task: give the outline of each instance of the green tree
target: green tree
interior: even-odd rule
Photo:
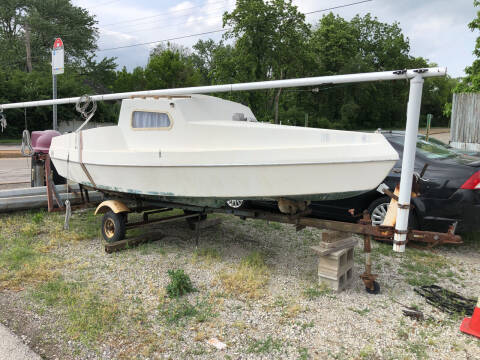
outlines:
[[[90,15],[86,9],[72,5],[70,0],[3,0],[0,9],[0,63],[5,67],[31,70],[32,66],[50,61],[50,50],[56,37],[61,36],[65,46],[66,58],[68,62],[81,62],[87,59],[97,47],[96,42],[98,34],[94,17]]]
[[[466,67],[465,70],[466,75],[453,91],[456,92],[480,92],[480,35],[476,40],[475,47],[473,53],[476,58],[473,62],[471,66]],[[477,11],[476,18],[469,23],[468,26],[472,32],[473,31],[480,30],[480,11]],[[475,7],[480,6],[480,0],[474,0],[473,3]]]
[[[145,69],[146,86],[150,89],[174,88],[179,87],[194,86],[199,84],[201,77],[194,67],[190,57],[180,49],[170,46],[166,48],[160,47],[153,50],[148,63]]]
[[[255,81],[281,79],[288,77],[295,77],[303,67],[303,62],[306,57],[306,46],[310,32],[310,28],[305,22],[305,16],[293,5],[291,0],[273,0],[269,1],[257,0],[238,0],[235,9],[230,13],[224,13],[223,24],[231,28],[225,35],[226,39],[235,38],[234,55],[237,81]],[[273,106],[275,122],[278,122],[278,106],[282,89],[278,89],[273,97],[273,92],[251,92],[248,97],[248,104],[254,108],[259,109],[268,102]],[[262,117],[268,119],[268,108]]]

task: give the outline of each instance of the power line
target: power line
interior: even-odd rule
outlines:
[[[304,13],[305,15],[309,15],[314,13],[323,12],[331,10],[333,10],[341,8],[349,7],[351,6],[360,4],[373,1],[374,0],[362,0],[364,1],[360,1],[352,3],[341,5],[329,8],[313,11]]]
[[[152,44],[157,43],[182,39],[211,34],[220,32],[224,32],[229,30],[231,29],[218,29],[220,30],[216,30],[205,32],[176,37],[148,42],[140,43],[116,47],[97,50],[97,52],[105,51],[114,50],[133,47]]]
[[[133,47],[153,44],[168,41],[178,40],[182,39],[211,34],[215,33],[224,32],[232,29],[227,28],[226,29],[222,29],[205,32],[192,34],[165,39],[147,42],[139,43],[109,48],[101,49],[97,50],[97,52],[116,50]],[[323,9],[313,11],[305,13],[305,15],[309,15],[315,13],[328,11],[336,9],[348,7],[364,3],[374,1],[372,0],[363,0],[356,2]]]
[[[164,16],[169,15],[173,13],[180,12],[193,9],[204,6],[205,5],[199,5],[191,7],[182,9],[174,10],[169,12],[157,13],[157,14],[144,17],[137,18],[129,20],[121,21],[113,23],[110,23],[102,25],[101,26],[105,27],[118,24],[134,22],[141,20],[147,19]],[[208,4],[210,5],[220,3],[227,3],[226,0],[222,0]]]
[[[116,2],[121,1],[119,0],[109,0],[111,1],[106,1],[102,3],[96,5],[90,8],[93,9],[100,7]]]
[[[124,34],[131,34],[149,30],[166,28],[177,25],[187,24],[189,21],[177,23],[170,23],[166,26],[158,27],[159,21],[161,25],[167,22],[160,22],[160,20],[156,20],[154,21],[150,21],[142,23],[127,25],[127,31],[123,31],[122,29],[104,29],[102,30],[115,31],[120,32]],[[211,12],[204,14],[206,15],[211,15],[203,18],[204,20],[214,18],[213,14],[216,17],[226,10],[226,6],[222,6],[218,8],[211,9]],[[189,13],[172,18],[173,19],[177,19],[188,18],[195,15],[193,13]],[[151,27],[145,27],[138,29],[137,26],[140,25],[149,25],[152,24],[157,24],[157,26]],[[131,26],[136,31],[130,31]]]
[[[139,33],[150,30],[160,30],[170,28],[174,26],[178,26],[188,24],[191,22],[189,21],[180,21],[182,22],[172,23],[168,24],[170,25],[162,26],[157,26],[139,29],[138,30],[125,32],[120,30],[118,32],[124,35],[129,35]],[[213,19],[217,18],[220,13],[217,11],[214,12],[209,14],[212,16],[203,17],[202,20],[206,20]],[[177,19],[179,19],[186,16],[189,17],[193,15],[189,14],[188,15],[182,16]],[[107,29],[103,29],[109,31],[114,31]],[[223,9],[225,8],[221,8],[219,9]]]

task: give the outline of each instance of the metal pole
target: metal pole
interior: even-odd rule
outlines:
[[[401,176],[400,185],[400,191],[398,205],[398,211],[393,244],[393,250],[397,252],[405,252],[406,236],[408,225],[408,221],[413,177],[418,130],[422,92],[424,80],[422,75],[418,74],[410,80],[410,86],[409,99],[407,109],[407,118]]]
[[[53,104],[53,130],[57,130],[57,104]],[[56,100],[57,98],[57,77],[54,73],[52,76],[53,80],[53,100]]]
[[[205,86],[184,88],[164,89],[96,95],[92,95],[91,99],[95,101],[104,101],[125,99],[134,96],[184,95],[213,93],[226,92],[283,88],[287,88],[303,86],[314,86],[324,84],[339,84],[378,81],[411,79],[416,76],[427,77],[446,76],[446,68],[438,67],[436,68],[405,70],[390,71],[367,73],[350,74],[304,78],[255,82],[251,83],[239,83],[220,85]],[[0,109],[8,109],[41,106],[50,106],[54,104],[75,104],[81,97],[72,97],[53,100],[46,100],[5,104],[0,104]]]
[[[429,136],[431,127],[431,121],[433,117],[433,115],[431,114],[427,114],[427,122],[426,135],[426,139],[424,140],[428,141],[429,140]]]

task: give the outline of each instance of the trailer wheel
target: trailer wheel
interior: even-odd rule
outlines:
[[[373,290],[367,287],[365,289],[367,293],[372,294],[379,294],[380,292],[380,286],[378,282],[377,281],[373,281],[373,285],[374,289]]]
[[[126,232],[126,222],[127,218],[126,213],[115,213],[110,210],[105,213],[102,219],[102,235],[105,240],[110,243],[122,240],[125,236]]]

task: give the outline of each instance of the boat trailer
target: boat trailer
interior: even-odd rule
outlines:
[[[363,245],[366,261],[365,271],[360,275],[368,293],[379,293],[379,285],[376,281],[377,274],[372,274],[371,249],[371,240],[393,243],[396,230],[391,226],[373,226],[369,215],[366,210],[358,223],[341,222],[310,217],[310,209],[296,215],[288,215],[257,209],[213,208],[159,201],[147,201],[136,198],[132,205],[128,206],[121,200],[111,200],[105,201],[98,206],[95,214],[104,213],[102,221],[102,234],[107,242],[104,250],[108,253],[149,241],[159,240],[154,236],[140,237],[124,240],[127,229],[154,223],[164,223],[186,219],[191,229],[195,231],[195,243],[198,247],[201,228],[217,224],[221,221],[216,219],[208,225],[207,215],[215,213],[234,215],[244,220],[249,219],[255,219],[295,225],[297,232],[307,227],[363,235]],[[423,248],[430,248],[443,244],[462,244],[463,242],[460,236],[455,234],[455,227],[451,226],[446,233],[435,232],[410,229],[406,231],[407,243],[418,247],[417,243],[423,243]],[[150,215],[169,211],[175,209],[183,209],[184,214],[152,219]],[[128,214],[133,212],[143,213],[143,221],[128,222]],[[133,201],[132,197],[126,200]]]

